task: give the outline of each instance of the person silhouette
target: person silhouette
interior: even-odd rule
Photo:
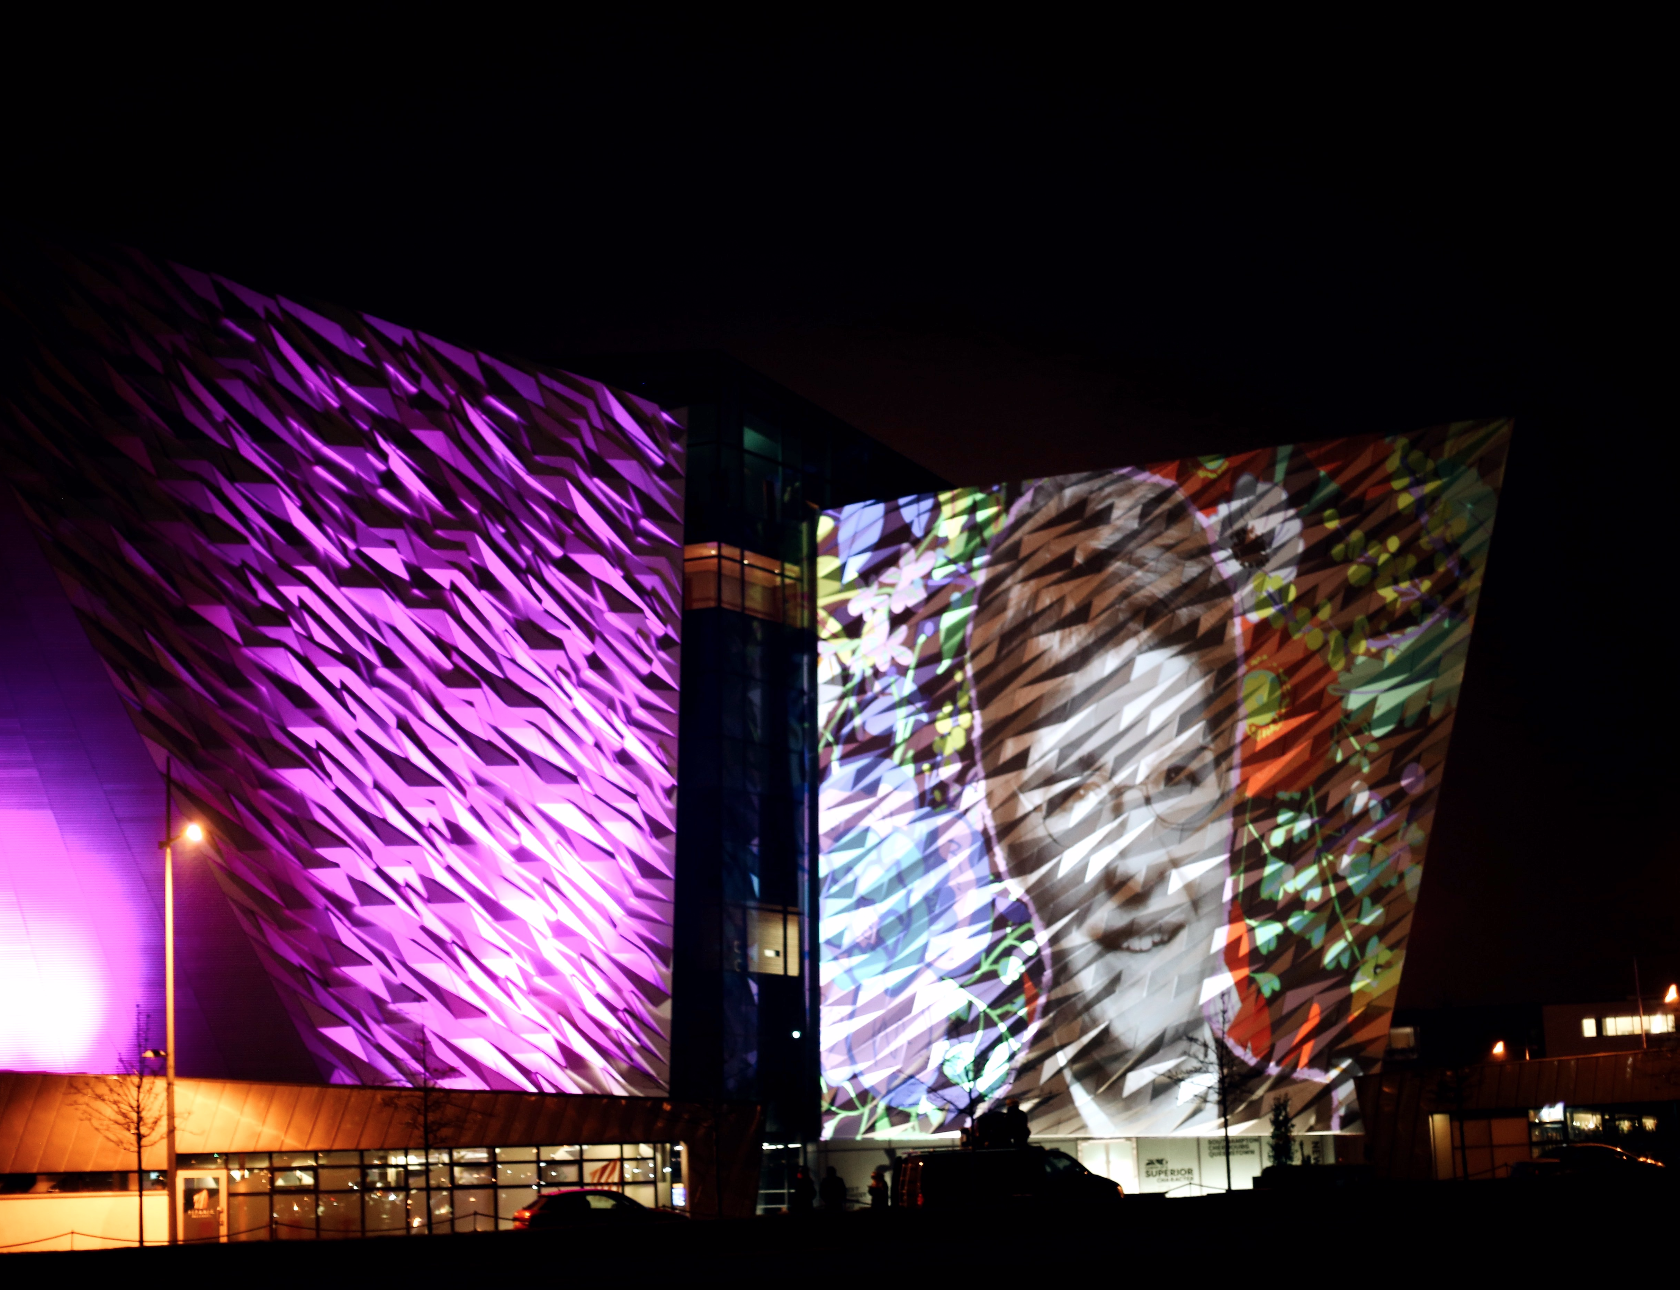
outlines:
[[[876,1166],[872,1173],[868,1189],[871,1211],[884,1210],[890,1207],[890,1186],[885,1177],[886,1166]]]
[[[1009,1145],[1013,1147],[1023,1147],[1027,1145],[1030,1134],[1027,1114],[1020,1108],[1019,1100],[1011,1098],[1007,1103],[1003,1115],[1005,1135]]]
[[[1008,1145],[1007,1127],[1002,1110],[994,1107],[979,1116],[974,1123],[973,1144],[978,1148],[993,1148]]]
[[[845,1213],[848,1197],[848,1190],[845,1182],[838,1174],[835,1166],[828,1166],[820,1187],[820,1198],[823,1211],[830,1213]]]
[[[790,1202],[790,1214],[811,1214],[817,1194],[817,1189],[806,1168],[803,1165],[796,1167]]]

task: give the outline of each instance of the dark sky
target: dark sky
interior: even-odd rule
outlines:
[[[1676,730],[1676,682],[1665,569],[1674,538],[1675,432],[1666,386],[1672,367],[1671,144],[1657,130],[1674,111],[1636,33],[1244,32],[1181,39],[1081,30],[914,36],[791,34],[780,44],[665,31],[620,36],[514,31],[272,33],[229,52],[144,39],[13,47],[4,79],[8,215],[17,231],[121,240],[294,297],[324,299],[537,360],[593,351],[705,346],[725,349],[957,482],[982,482],[1499,414],[1517,417],[1515,445],[1403,987],[1403,1005],[1609,999],[1629,994],[1636,951],[1649,988],[1680,976],[1680,890],[1662,732]]]

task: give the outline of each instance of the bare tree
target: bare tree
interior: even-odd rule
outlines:
[[[161,1141],[166,1129],[166,1082],[153,1064],[164,1055],[147,1047],[150,1016],[137,1008],[132,1053],[118,1053],[119,1074],[87,1077],[74,1081],[71,1089],[81,1119],[92,1127],[103,1139],[119,1147],[132,1147],[135,1154],[138,1219],[138,1246],[145,1247],[144,1214],[145,1184],[144,1149]]]
[[[417,1059],[408,1073],[408,1086],[395,1088],[381,1097],[382,1104],[395,1111],[394,1125],[420,1135],[429,1182],[432,1150],[456,1145],[470,1113],[470,1094],[448,1088],[443,1081],[461,1075],[460,1071],[432,1046],[428,1031],[422,1026]],[[427,1201],[427,1233],[431,1234],[433,1227],[432,1207]]]
[[[1223,1139],[1227,1193],[1233,1189],[1229,1125],[1233,1110],[1246,1101],[1256,1081],[1264,1077],[1264,1068],[1252,1068],[1238,1058],[1226,1040],[1228,1020],[1226,1000],[1221,996],[1218,1030],[1210,1027],[1208,1035],[1191,1037],[1186,1042],[1188,1051],[1169,1076],[1191,1092],[1191,1098],[1198,1107],[1214,1106],[1219,1115]]]

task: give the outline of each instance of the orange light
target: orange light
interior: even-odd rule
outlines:
[[[1680,1002],[1680,984],[1671,984],[1663,998],[1662,1002],[1666,1005],[1674,1005]]]
[[[202,840],[204,836],[204,830],[200,824],[195,822],[187,824],[183,835],[186,840],[192,842],[198,842]]]
[[[1494,1045],[1492,1051],[1492,1055],[1496,1057],[1503,1057],[1506,1053],[1506,1047],[1503,1040],[1498,1040]]]

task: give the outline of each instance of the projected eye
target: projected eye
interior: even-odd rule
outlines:
[[[1201,746],[1167,762],[1152,775],[1145,787],[1150,806],[1162,822],[1180,828],[1199,825],[1209,818],[1221,804],[1224,796],[1222,777],[1212,748]]]
[[[1094,776],[1075,787],[1057,794],[1049,799],[1042,808],[1045,829],[1053,839],[1064,846],[1072,844],[1092,829],[1111,821],[1119,807],[1118,791],[1105,776]]]

